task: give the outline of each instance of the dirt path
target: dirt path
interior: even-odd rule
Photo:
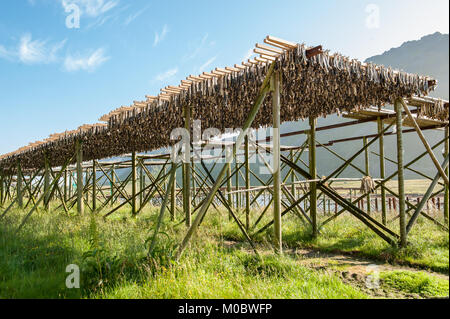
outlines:
[[[418,299],[424,298],[416,294],[411,294],[386,287],[376,280],[377,273],[397,271],[424,272],[428,274],[449,281],[448,275],[401,265],[394,265],[384,262],[350,254],[334,252],[325,252],[314,249],[300,248],[295,249],[286,249],[285,253],[290,255],[298,261],[299,265],[327,273],[338,275],[344,283],[356,287],[373,298]],[[227,241],[223,244],[230,248],[247,250],[246,244],[232,241]],[[272,251],[258,247],[258,251],[263,254],[271,254]],[[249,249],[248,253],[253,253]]]
[[[397,291],[383,287],[376,281],[377,273],[393,271],[425,272],[430,275],[447,280],[449,280],[449,276],[442,274],[418,269],[410,267],[390,264],[372,260],[365,258],[353,256],[348,254],[332,253],[328,253],[310,249],[304,249],[302,248],[289,251],[290,254],[296,257],[301,265],[314,269],[336,274],[347,284],[357,287],[369,295],[378,298],[423,298],[416,294],[409,294],[401,291]]]

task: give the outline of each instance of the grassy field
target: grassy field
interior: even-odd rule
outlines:
[[[441,231],[431,223],[421,220],[411,234],[409,247],[403,251],[390,247],[349,216],[343,216],[322,229],[318,240],[310,240],[310,228],[303,226],[295,216],[287,216],[283,221],[283,230],[286,252],[284,256],[275,255],[271,248],[271,231],[254,237],[262,258],[257,258],[244,241],[236,225],[229,221],[226,213],[213,210],[209,212],[196,236],[179,262],[175,262],[173,257],[185,231],[184,225],[165,220],[155,250],[148,256],[149,239],[157,219],[158,208],[147,208],[138,218],[132,219],[128,210],[121,210],[106,221],[90,214],[80,217],[73,213],[37,211],[18,234],[16,230],[25,212],[16,209],[11,211],[0,223],[0,298],[371,298],[369,294],[358,287],[347,283],[336,273],[301,265],[301,257],[291,252],[301,248],[311,248],[321,251],[355,252],[368,257],[393,263],[403,263],[448,274],[449,254],[448,233]],[[417,291],[420,296],[447,296],[449,291],[444,288],[448,280],[433,279],[429,284],[426,279],[386,273],[382,275],[383,284],[393,289]],[[67,275],[66,268],[69,264],[79,265],[81,272],[81,289],[67,289],[65,283]],[[270,220],[265,216],[261,225]],[[254,219],[258,212],[253,212]]]

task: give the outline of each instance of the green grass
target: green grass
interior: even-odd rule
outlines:
[[[283,217],[283,241],[286,246],[292,248],[304,247],[317,249],[326,252],[342,252],[351,253],[370,258],[395,264],[403,264],[447,274],[449,273],[449,234],[429,221],[420,217],[408,236],[408,248],[402,249],[393,247],[380,238],[370,229],[348,213],[345,213],[322,228],[317,239],[311,239],[311,228],[300,222],[299,218],[291,214]],[[244,240],[239,230],[229,223],[224,231],[226,238],[232,240]],[[254,238],[259,242],[269,244],[272,236],[272,228]],[[398,234],[398,219],[386,225]],[[258,228],[267,223],[269,219],[264,217]],[[321,215],[318,219],[322,221],[327,218]],[[391,220],[393,216],[389,216],[388,220]],[[380,219],[379,215],[375,218]]]
[[[0,223],[0,298],[368,298],[360,289],[343,283],[337,275],[301,266],[295,255],[276,256],[271,250],[272,228],[254,238],[260,251],[264,252],[261,260],[255,257],[235,223],[229,221],[227,213],[211,209],[179,262],[175,262],[173,257],[186,231],[184,224],[173,223],[166,217],[157,244],[151,256],[147,254],[151,236],[157,220],[158,208],[147,207],[136,219],[130,218],[129,210],[121,209],[106,221],[99,217],[88,214],[80,217],[72,211],[67,214],[62,211],[45,212],[41,210],[34,213],[20,233],[15,232],[26,212],[14,208]],[[391,247],[353,217],[345,214],[322,228],[318,239],[312,240],[310,227],[303,225],[297,216],[288,213],[283,219],[283,241],[286,248],[296,248],[309,247],[324,251],[350,252],[394,263],[402,263],[447,273],[449,262],[449,234],[427,221],[420,219],[410,235],[408,249],[399,249]],[[441,282],[437,283],[426,275],[384,274],[384,283],[397,289],[429,296],[446,295]],[[81,289],[69,289],[65,288],[66,268],[70,264],[79,265],[81,272]],[[269,211],[257,229],[271,220]],[[397,231],[397,221],[387,225]],[[256,220],[259,212],[253,211],[252,221]]]
[[[449,293],[449,284],[447,280],[431,276],[423,272],[397,271],[393,271],[391,272],[385,272],[380,274],[380,279],[382,279],[382,285],[385,286],[408,293],[418,294],[423,297],[448,297]]]
[[[368,298],[361,291],[344,283],[334,275],[300,266],[294,257],[286,256],[281,257],[268,253],[259,259],[245,247],[241,249],[233,248],[224,244],[224,229],[232,226],[227,216],[212,211],[179,262],[174,262],[173,257],[185,231],[185,226],[175,224],[166,219],[159,235],[157,246],[151,256],[147,255],[151,230],[155,227],[158,209],[148,208],[137,219],[127,218],[129,211],[121,210],[107,221],[88,214],[82,217],[76,216],[74,212],[66,213],[59,211],[47,213],[41,210],[32,215],[21,232],[15,233],[25,211],[13,210],[0,222],[0,298]],[[79,265],[81,272],[81,289],[69,289],[65,288],[66,268],[70,264]]]

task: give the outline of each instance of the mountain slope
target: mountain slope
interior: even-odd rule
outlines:
[[[423,37],[419,40],[406,42],[397,48],[393,48],[382,54],[368,58],[365,62],[371,62],[403,70],[407,72],[423,75],[428,75],[438,80],[438,88],[430,95],[449,100],[449,35],[437,32]]]

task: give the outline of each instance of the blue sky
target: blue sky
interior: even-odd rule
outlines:
[[[309,45],[321,44],[326,48],[361,60],[436,31],[449,33],[449,0],[419,1],[415,0],[377,1],[347,0],[311,1],[289,0],[272,1],[260,0],[223,1],[213,0],[172,1],[124,0],[0,0],[0,153],[7,153],[36,140],[41,140],[56,132],[74,129],[83,124],[96,123],[100,116],[122,105],[130,105],[135,100],[143,100],[146,95],[156,95],[163,86],[177,84],[188,75],[238,63],[247,58],[251,49],[268,34]],[[66,27],[66,19],[73,11],[65,12],[75,4],[80,10],[80,28]],[[378,24],[370,23],[375,8],[379,11]]]

